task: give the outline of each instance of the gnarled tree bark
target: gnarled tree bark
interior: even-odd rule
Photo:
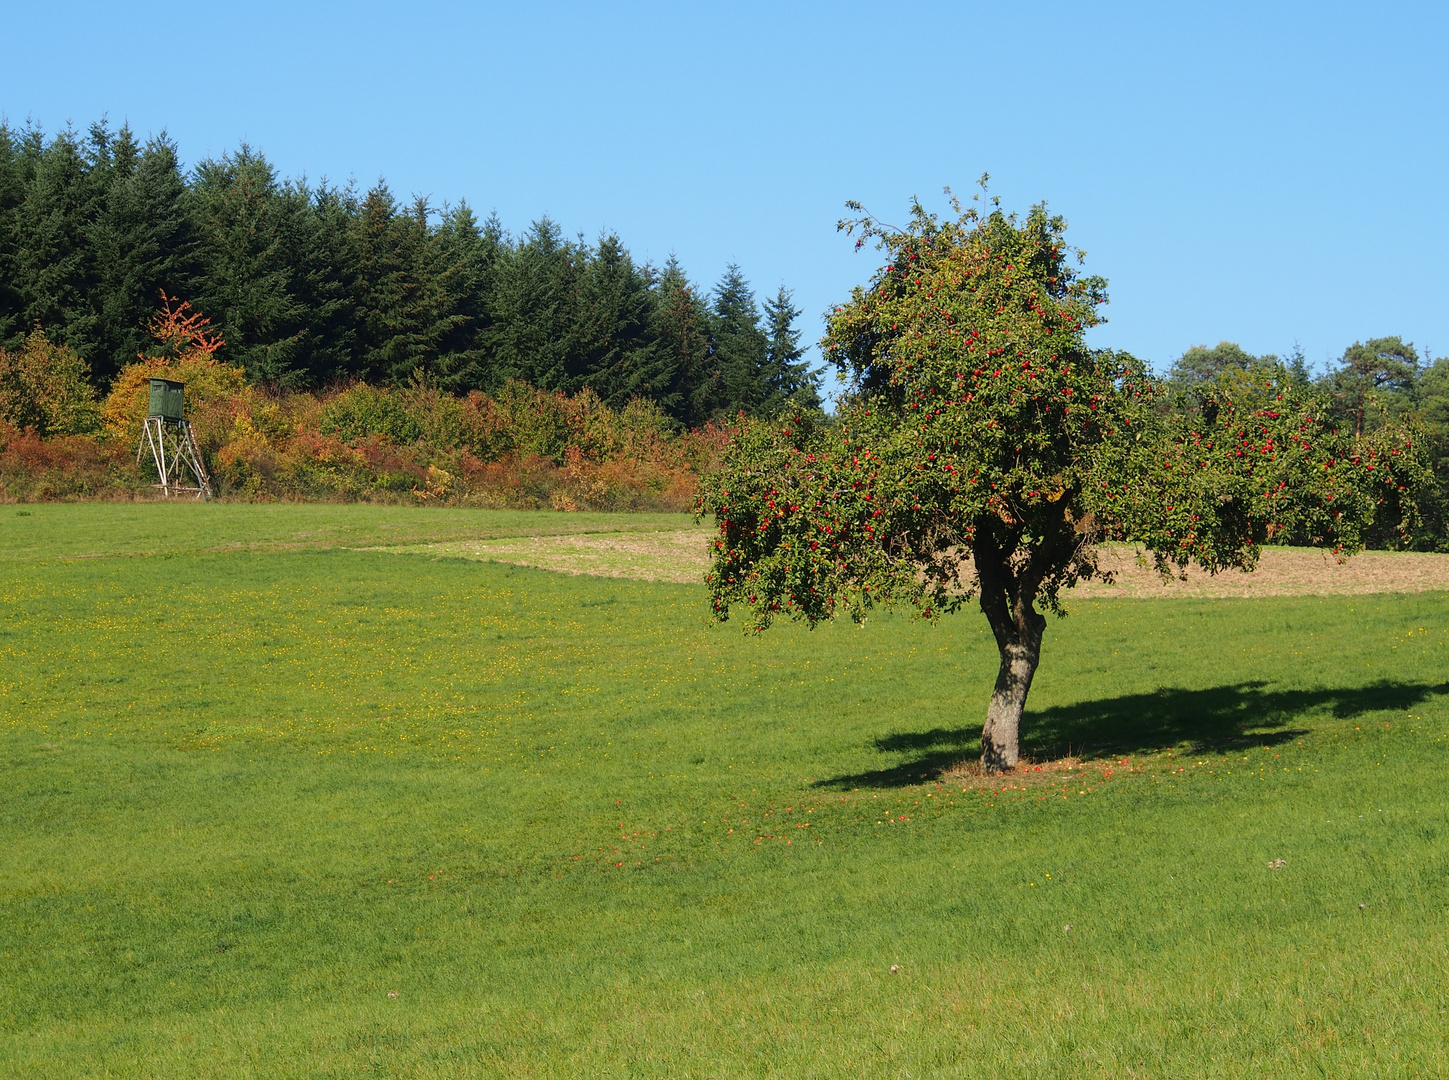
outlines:
[[[1018,762],[1020,725],[1030,687],[1040,659],[1040,649],[1046,621],[1033,604],[1038,583],[1028,566],[1017,572],[989,529],[977,528],[973,546],[973,558],[980,586],[980,605],[992,629],[1000,655],[1000,667],[982,733],[981,768],[992,773],[1014,770]]]
[[[1020,627],[1013,622],[1002,628],[993,625],[1001,658],[999,670],[982,733],[982,769],[988,772],[1001,772],[1015,769],[1019,759],[1019,729],[1031,683],[1040,658],[1040,646],[1045,624],[1044,616],[1030,609],[1026,626]]]

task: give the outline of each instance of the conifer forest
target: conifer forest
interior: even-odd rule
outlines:
[[[513,236],[494,215],[481,220],[465,202],[436,208],[423,198],[402,204],[383,182],[367,190],[281,179],[264,156],[246,147],[183,172],[176,147],[163,136],[141,143],[130,130],[97,122],[83,134],[0,127],[0,343],[12,349],[36,327],[79,356],[101,388],[151,345],[146,324],[162,308],[161,291],[203,313],[226,344],[217,358],[243,368],[249,381],[275,388],[320,388],[346,380],[396,386],[421,375],[451,393],[492,392],[512,378],[550,392],[591,391],[612,408],[646,397],[678,423],[693,427],[741,412],[769,416],[788,400],[816,404],[816,382],[803,362],[795,305],[783,284],[760,303],[738,267],[729,266],[712,288],[699,285],[672,259],[660,268],[636,262],[618,235],[571,238],[545,217]]]

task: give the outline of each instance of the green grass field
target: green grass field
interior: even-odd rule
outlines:
[[[672,528],[685,519],[337,507],[97,506],[0,507],[0,1075],[8,1077],[1362,1077],[1449,1076],[1449,597],[1441,593],[1243,601],[1083,600],[1050,629],[1024,738],[1039,760],[1077,754],[1083,766],[979,788],[940,780],[941,770],[971,755],[997,661],[983,618],[971,611],[932,627],[887,615],[810,632],[789,625],[756,640],[705,622],[704,587],[602,579],[356,548],[585,529]]]

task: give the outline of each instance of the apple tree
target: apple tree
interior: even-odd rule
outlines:
[[[837,414],[746,423],[728,447],[721,469],[705,478],[698,508],[718,525],[708,582],[717,619],[743,607],[757,632],[783,616],[815,625],[844,613],[860,622],[875,604],[904,604],[931,620],[976,598],[995,636],[1001,663],[982,732],[982,767],[1007,771],[1017,764],[1020,721],[1038,662],[1047,612],[1063,614],[1062,594],[1078,581],[1111,576],[1097,564],[1097,544],[1114,538],[1141,544],[1165,575],[1196,564],[1211,572],[1254,566],[1261,545],[1281,535],[1350,555],[1383,508],[1402,509],[1399,531],[1407,533],[1413,500],[1399,497],[1423,470],[1411,438],[1394,429],[1363,437],[1337,430],[1286,372],[1261,378],[1241,400],[1209,391],[1195,410],[1171,408],[1157,379],[1131,355],[1087,347],[1084,332],[1103,321],[1106,282],[1081,272],[1082,254],[1065,243],[1065,221],[1037,205],[1024,217],[952,201],[954,216],[942,219],[915,203],[906,228],[889,227],[860,211],[840,228],[886,253],[885,266],[830,314],[821,348],[848,383]]]

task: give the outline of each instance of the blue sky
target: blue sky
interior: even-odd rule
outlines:
[[[1449,44],[1449,6],[1422,4],[754,4],[285,4],[259,0],[240,5],[7,4],[0,109],[11,124],[84,125],[104,114],[144,134],[170,132],[188,165],[248,141],[287,174],[369,184],[384,175],[395,192],[495,210],[514,233],[545,213],[571,233],[616,230],[638,258],[661,262],[674,251],[694,278],[708,285],[735,261],[763,296],[783,281],[795,290],[807,338],[819,336],[819,315],[878,265],[834,230],[845,199],[857,198],[885,221],[901,221],[913,193],[941,208],[943,184],[967,193],[983,171],[1009,208],[1046,199],[1111,287],[1110,323],[1092,332],[1094,344],[1132,350],[1162,370],[1189,345],[1229,339],[1254,352],[1289,352],[1297,341],[1316,367],[1359,338],[1400,333],[1422,347],[1448,351],[1445,44]]]

